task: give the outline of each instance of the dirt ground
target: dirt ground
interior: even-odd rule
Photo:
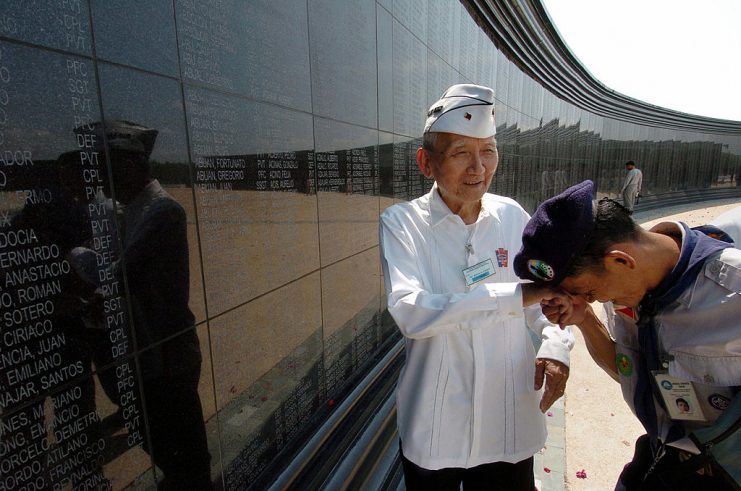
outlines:
[[[619,385],[598,367],[590,358],[578,328],[573,328],[577,341],[571,355],[571,370],[564,401],[565,415],[566,491],[592,491],[613,490],[619,474],[625,463],[631,460],[634,442],[638,436],[644,433],[640,424],[623,401]],[[700,203],[662,210],[663,218],[656,212],[637,213],[635,219],[646,228],[662,220],[681,220],[692,226],[706,223],[722,213],[741,204],[737,201],[726,201]],[[584,469],[587,478],[578,478],[576,474]]]

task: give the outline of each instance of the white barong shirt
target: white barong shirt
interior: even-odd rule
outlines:
[[[543,447],[546,439],[546,421],[538,406],[542,392],[534,390],[535,348],[528,327],[542,340],[537,356],[569,364],[569,352],[575,342],[571,332],[549,323],[537,304],[523,310],[520,281],[513,271],[512,262],[521,245],[521,234],[530,216],[515,200],[487,193],[482,200],[482,208],[476,223],[469,225],[448,209],[434,184],[430,193],[412,201],[393,205],[382,213],[380,221],[380,248],[389,311],[406,339],[406,361],[397,385],[397,423],[405,457],[421,467],[432,470],[450,467],[468,468],[491,462],[518,462],[533,455]],[[493,262],[494,275],[466,287],[463,269],[489,259]]]

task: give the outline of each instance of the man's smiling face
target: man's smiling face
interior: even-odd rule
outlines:
[[[439,133],[435,145],[435,149],[428,152],[427,167],[421,170],[428,177],[433,177],[437,183],[441,196],[452,212],[457,212],[461,207],[477,203],[488,190],[498,164],[498,153],[494,137],[486,138],[475,138],[449,133]]]

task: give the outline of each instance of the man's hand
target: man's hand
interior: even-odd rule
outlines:
[[[580,296],[575,296],[568,295],[564,296],[560,296],[549,299],[545,299],[541,300],[541,308],[543,313],[549,321],[560,326],[562,328],[569,325],[577,325],[583,322],[585,318],[587,305],[586,299]]]
[[[543,385],[545,379],[545,389],[540,404],[540,409],[543,413],[559,398],[563,396],[569,374],[569,368],[561,362],[554,360],[542,358],[536,360],[535,382],[534,386],[535,390],[539,390]]]
[[[527,307],[532,304],[541,303],[552,301],[557,302],[564,303],[569,301],[569,294],[560,288],[540,285],[533,283],[522,283],[520,286],[522,293],[523,303],[523,307]]]

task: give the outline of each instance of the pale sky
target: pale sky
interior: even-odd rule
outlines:
[[[541,0],[566,44],[591,74],[610,89],[641,101],[690,114],[741,121],[741,0],[567,0]]]

